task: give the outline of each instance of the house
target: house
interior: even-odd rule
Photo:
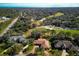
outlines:
[[[3,16],[2,19],[3,20],[8,20],[11,19]]]
[[[11,36],[9,39],[10,42],[15,42],[22,43],[26,43],[26,39],[22,36]]]

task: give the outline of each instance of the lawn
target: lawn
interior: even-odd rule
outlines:
[[[31,29],[28,31],[24,32],[24,36],[27,37],[29,37],[31,34],[31,32],[40,32],[44,35],[42,36],[48,37],[52,37],[50,36],[54,34],[52,33],[57,34],[61,32],[66,34],[69,35],[69,34],[73,37],[78,36],[79,34],[79,30],[63,30],[65,29],[61,30],[62,29],[56,30],[57,29],[51,30],[43,28],[33,28],[35,29]]]
[[[13,20],[8,20],[8,21],[0,23],[0,35],[4,30],[12,21]]]

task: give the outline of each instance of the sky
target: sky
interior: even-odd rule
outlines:
[[[0,0],[0,7],[79,7],[79,0]]]
[[[0,3],[79,3],[79,0],[0,0]]]
[[[0,3],[0,7],[79,7],[79,3]]]

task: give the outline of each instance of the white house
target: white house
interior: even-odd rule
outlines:
[[[3,16],[2,19],[3,20],[8,20],[11,19]]]

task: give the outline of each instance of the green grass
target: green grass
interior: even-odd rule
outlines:
[[[22,52],[25,54],[26,54],[30,52],[31,52],[32,48],[33,50],[33,45],[31,44],[29,44],[29,47]]]
[[[4,31],[5,27],[6,29],[7,27],[12,21],[13,20],[8,20],[8,21],[1,23],[0,24],[0,34]]]
[[[0,19],[0,23],[2,23],[4,21]]]
[[[6,49],[3,47],[5,47],[5,43],[1,43],[0,46],[0,53]]]
[[[63,51],[56,49],[54,49],[49,52],[53,55],[51,56],[61,56],[62,52]]]
[[[19,52],[23,47],[23,45],[18,43],[16,43],[14,44],[8,48],[4,50],[6,50],[6,52],[2,51],[0,54],[0,55],[4,56],[8,56],[13,54],[14,53],[18,54]]]
[[[58,12],[54,14],[46,17],[45,18],[49,19],[54,17],[58,17],[64,15],[64,13]]]
[[[6,49],[11,46],[9,43],[9,45],[5,43],[0,43],[0,54]]]
[[[79,30],[63,30],[65,29],[61,30],[62,29],[56,30],[57,29],[51,30],[43,28],[35,28],[33,29],[28,30],[30,31],[24,32],[24,36],[27,37],[29,37],[31,34],[31,32],[41,32],[43,36],[48,37],[50,37],[53,33],[56,34],[61,33],[59,32],[64,33],[68,35],[69,35],[69,34],[74,37],[79,35]]]
[[[79,35],[79,30],[58,30],[61,31],[67,34],[71,34],[71,36],[76,37],[74,36]]]

